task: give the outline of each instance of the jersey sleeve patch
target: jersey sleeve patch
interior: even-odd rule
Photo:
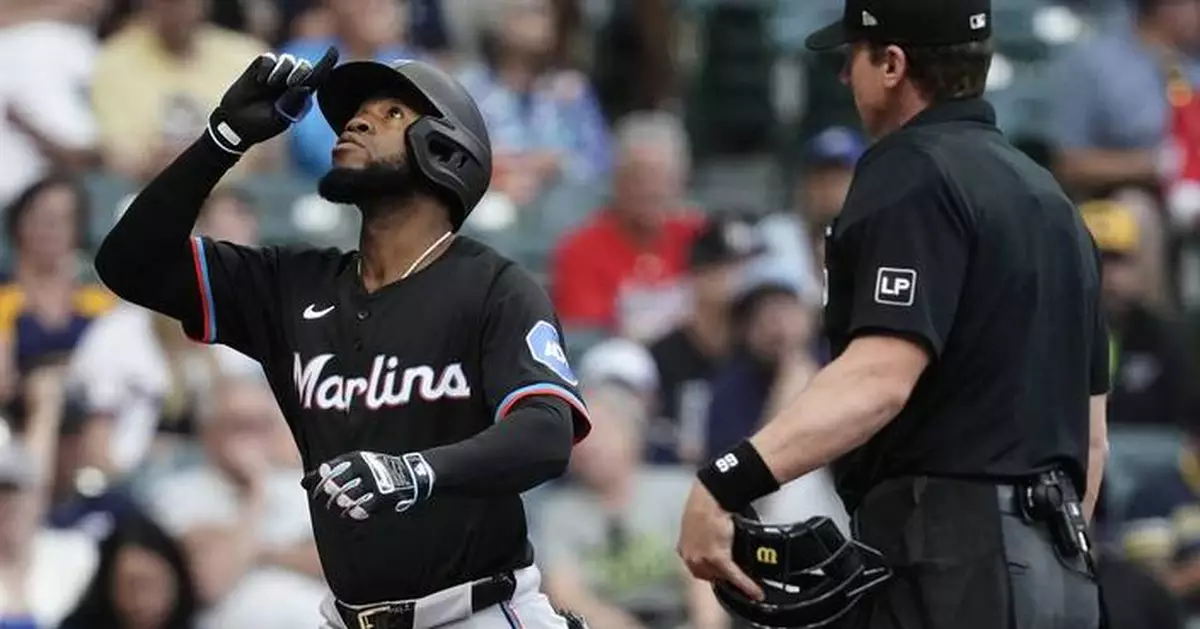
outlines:
[[[549,323],[543,320],[538,320],[532,327],[526,335],[526,343],[533,359],[549,369],[560,378],[572,386],[578,386],[578,381],[569,364],[557,329]]]
[[[912,306],[915,300],[917,274],[916,270],[909,268],[879,267],[877,271],[875,298],[876,302],[883,305],[906,306]]]

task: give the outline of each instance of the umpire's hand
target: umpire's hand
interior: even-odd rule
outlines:
[[[302,486],[309,492],[312,499],[321,501],[326,509],[337,512],[341,517],[361,521],[384,509],[402,512],[428,498],[432,491],[436,475],[420,453],[413,453],[397,456],[365,451],[355,451],[335,458],[318,466],[316,470],[309,472],[302,481]]]
[[[316,65],[288,54],[265,53],[256,58],[226,92],[219,105],[210,116],[207,132],[222,149],[240,156],[251,146],[278,135],[304,116],[311,108],[313,93],[326,79],[339,59],[337,49],[330,47]]]
[[[732,555],[734,536],[734,526],[731,516],[723,510],[704,486],[697,481],[693,486],[684,510],[677,552],[695,578],[711,582],[719,580],[732,584],[753,600],[760,601],[765,597],[761,587],[736,564]]]

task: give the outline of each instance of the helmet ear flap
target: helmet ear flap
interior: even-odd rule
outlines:
[[[458,230],[487,190],[492,178],[492,165],[486,151],[480,151],[479,142],[472,135],[446,120],[427,115],[414,121],[404,136],[409,159],[415,169],[449,205],[451,223]],[[482,162],[478,156],[485,156]]]
[[[464,133],[448,121],[432,116],[422,116],[411,124],[406,132],[406,146],[409,158],[415,169],[449,205],[453,226],[457,230],[487,188],[491,175],[491,163],[481,164],[469,148],[471,137],[462,137]],[[468,193],[473,190],[480,190],[478,198]]]

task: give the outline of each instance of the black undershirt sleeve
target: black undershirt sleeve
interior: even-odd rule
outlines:
[[[435,475],[433,493],[475,496],[489,496],[521,493],[562,475],[567,467],[574,441],[572,411],[567,402],[555,396],[539,395],[524,398],[504,417],[487,429],[472,437],[459,442],[426,450],[422,453]]]
[[[107,287],[123,299],[178,319],[187,318],[197,307],[196,281],[190,239],[191,232],[209,193],[227,171],[236,163],[237,157],[221,150],[205,133],[152,180],[136,198],[102,243],[95,258],[96,272]]]

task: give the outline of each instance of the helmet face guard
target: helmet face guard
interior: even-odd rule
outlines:
[[[843,535],[830,518],[816,517],[800,523],[781,525],[766,525],[752,518],[735,514],[734,561],[763,588],[765,599],[754,602],[734,586],[724,582],[716,582],[713,587],[718,600],[731,614],[764,628],[820,629],[843,618],[871,591],[888,581],[892,575],[881,553]]]

